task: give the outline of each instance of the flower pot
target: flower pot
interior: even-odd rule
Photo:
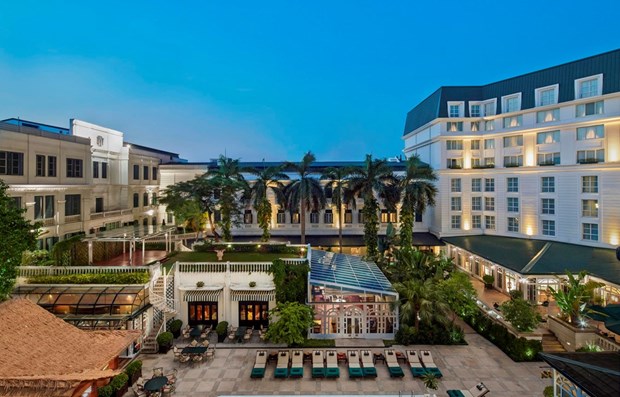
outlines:
[[[165,354],[170,350],[171,346],[170,344],[168,345],[159,345],[159,353],[161,354]]]
[[[224,339],[225,341],[227,335],[226,334],[222,335],[219,335],[218,333],[218,343],[220,343],[224,342]]]

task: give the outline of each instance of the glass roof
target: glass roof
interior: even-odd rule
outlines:
[[[364,292],[371,292],[379,294],[397,295],[391,284],[374,262],[367,262],[356,256],[335,253],[317,250],[312,250],[311,255],[311,264],[310,283],[314,284],[327,285],[350,290]]]
[[[85,240],[100,241],[125,241],[142,240],[162,235],[173,231],[176,227],[157,225],[150,225],[146,226],[131,226],[118,228],[110,230],[107,230],[86,236]]]

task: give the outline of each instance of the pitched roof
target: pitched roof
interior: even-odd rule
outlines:
[[[572,352],[570,353],[557,353],[553,354],[541,353],[540,356],[555,369],[579,387],[589,395],[595,397],[620,396],[620,352],[599,352],[595,353],[579,352]]]
[[[106,378],[114,375],[115,371],[107,369],[108,363],[122,352],[126,347],[140,336],[140,331],[85,331],[74,327],[26,299],[12,299],[0,304],[0,344],[3,348],[0,363],[0,392],[20,388],[43,388],[53,384],[60,383],[78,385],[81,381]]]

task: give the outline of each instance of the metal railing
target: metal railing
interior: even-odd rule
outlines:
[[[65,216],[65,223],[81,222],[81,214],[77,214],[79,215],[75,215]]]
[[[120,210],[114,210],[95,213],[91,213],[90,218],[92,220],[104,218],[117,216],[128,215],[132,214],[132,209],[122,209]]]
[[[613,339],[609,337],[606,337],[596,332],[595,337],[594,344],[595,344],[605,351],[620,351],[620,343],[616,342],[615,338]]]
[[[18,277],[52,276],[61,275],[84,274],[122,273],[127,273],[145,271],[149,271],[151,278],[160,268],[160,264],[158,263],[150,266],[76,266],[58,267],[36,266],[21,266],[17,267]]]

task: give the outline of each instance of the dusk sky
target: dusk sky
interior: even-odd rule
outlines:
[[[299,160],[305,151],[312,150],[319,160],[361,160],[367,152],[381,158],[402,154],[402,135],[406,112],[442,85],[479,85],[620,48],[620,0],[608,0],[595,2],[546,0],[509,2],[493,1],[254,1],[13,1],[0,2],[0,119],[13,117],[66,127],[72,117],[122,131],[127,141],[175,152],[192,161],[206,161],[225,152],[230,157],[245,160]]]

